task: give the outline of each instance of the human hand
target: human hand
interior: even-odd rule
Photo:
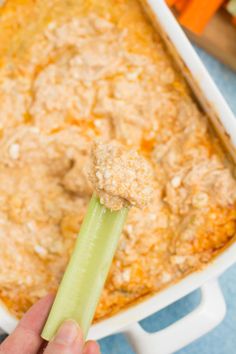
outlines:
[[[14,331],[0,346],[0,354],[79,354],[101,354],[97,342],[91,341],[84,343],[81,331],[76,323],[70,320],[63,323],[53,340],[48,343],[41,338],[40,335],[54,299],[53,295],[48,295],[36,303],[24,316]]]

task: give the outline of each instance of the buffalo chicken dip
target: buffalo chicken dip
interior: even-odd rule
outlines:
[[[111,210],[119,210],[124,207],[135,206],[142,208],[150,202],[153,194],[152,183],[152,169],[148,162],[135,151],[126,149],[120,144],[115,141],[112,141],[108,143],[98,143],[94,145],[88,169],[88,176],[92,184],[96,194],[98,195],[101,203]]]
[[[92,192],[94,182],[102,202],[114,209],[122,208],[124,200],[130,200],[135,207],[131,208],[94,320],[108,316],[144,297],[160,290],[190,273],[203,267],[232,239],[236,230],[236,181],[233,175],[233,167],[204,114],[194,101],[181,75],[175,67],[159,36],[148,21],[136,0],[5,0],[0,13],[0,251],[0,299],[18,318],[38,299],[57,288],[69,258]],[[129,153],[134,150],[131,161],[135,169],[137,152],[141,155],[144,180],[140,181],[138,199],[134,199],[135,177],[129,174]],[[124,169],[125,187],[118,179],[120,174],[109,163],[109,158],[114,153]],[[100,170],[91,169],[90,152],[95,140],[99,141],[93,150],[92,158],[95,165],[99,161]],[[148,187],[147,180],[153,178],[153,191]],[[116,196],[110,205],[109,194]],[[120,150],[121,143],[128,151]],[[100,141],[111,142],[104,145]]]

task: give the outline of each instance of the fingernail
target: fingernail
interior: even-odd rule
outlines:
[[[54,339],[54,342],[68,346],[72,344],[78,336],[79,332],[79,328],[77,323],[75,321],[71,320],[68,320],[64,322],[59,329]]]
[[[98,354],[102,353],[100,351],[100,347],[98,343],[93,341],[88,341],[85,346],[84,353],[82,354]]]

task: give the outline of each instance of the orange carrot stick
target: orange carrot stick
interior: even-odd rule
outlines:
[[[175,4],[176,0],[166,0],[167,5],[171,7]]]
[[[235,26],[236,25],[236,16],[232,18],[232,22]]]
[[[177,0],[174,5],[177,11],[181,13],[185,8],[187,5],[189,1],[190,0]]]
[[[224,0],[190,0],[187,5],[186,7],[181,14],[179,18],[180,23],[185,27],[190,30],[196,33],[197,34],[201,34],[210,19],[218,9],[224,2]]]

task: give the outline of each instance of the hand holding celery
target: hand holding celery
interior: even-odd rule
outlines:
[[[59,288],[58,292],[42,334],[43,339],[49,340],[54,336],[59,326],[67,319],[73,319],[77,321],[86,337],[88,330],[93,318],[118,242],[130,205],[145,206],[151,199],[153,190],[150,185],[152,178],[152,170],[148,162],[135,151],[127,149],[116,141],[95,144],[92,152],[91,161],[88,171],[88,176],[96,192],[90,201],[87,213],[81,227],[75,247]]]

